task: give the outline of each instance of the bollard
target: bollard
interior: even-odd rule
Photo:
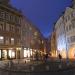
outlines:
[[[60,64],[58,66],[60,70],[62,67],[62,65]]]
[[[34,71],[34,67],[32,65],[31,67],[31,71]]]
[[[48,72],[49,70],[49,66],[47,64],[46,69]]]

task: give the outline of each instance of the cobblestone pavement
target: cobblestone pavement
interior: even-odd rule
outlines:
[[[68,62],[70,63],[56,61],[55,63],[55,61],[51,62],[51,61],[46,62],[42,61],[44,62],[40,61],[36,61],[28,62],[27,63],[23,62],[20,60],[20,62],[19,62],[15,60],[16,61],[11,61],[13,62],[10,66],[9,63],[8,65],[9,61],[0,62],[0,68],[1,66],[0,71],[0,75],[61,75],[59,74],[64,75],[75,75],[75,65],[74,61],[72,62]]]

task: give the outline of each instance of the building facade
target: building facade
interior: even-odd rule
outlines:
[[[37,52],[40,57],[46,50],[45,47],[45,43],[44,38],[43,36],[37,28],[25,17],[24,18],[24,14],[23,16],[22,13],[15,8],[12,7],[9,2],[11,0],[0,0],[0,58],[1,60],[10,59],[17,59],[29,57],[34,57],[36,54]]]
[[[71,58],[75,58],[75,9],[73,8],[67,7],[65,13],[64,12],[63,16],[60,17],[55,26],[56,33],[57,47],[57,51],[58,49],[61,54],[63,58],[64,55],[66,59],[66,57]]]
[[[74,34],[75,30],[75,9],[71,8],[68,7],[65,12],[64,17],[65,27],[66,37],[66,41],[67,45],[65,46],[67,46],[68,56],[70,58],[75,58],[75,32]]]
[[[57,57],[57,53],[56,44],[56,35],[55,31],[53,31],[50,38],[50,52],[52,57]]]
[[[64,17],[62,15],[56,23],[55,26],[56,38],[56,43],[57,51],[57,55],[60,53],[64,59],[65,57],[66,59],[66,43],[65,30]]]
[[[20,12],[14,8],[9,4],[9,0],[0,0],[0,59],[9,59],[20,58],[21,43],[21,20],[22,16]]]
[[[44,45],[45,47],[44,42],[44,37],[43,36],[37,28],[25,17],[24,16],[23,20],[22,24],[23,22],[22,27],[22,36],[21,34],[22,38],[22,47],[23,51],[22,54],[23,56],[21,57],[25,58],[30,57],[34,57],[37,51],[39,54],[40,55],[43,51],[44,53]]]

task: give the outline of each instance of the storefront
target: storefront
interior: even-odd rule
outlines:
[[[15,59],[16,57],[16,51],[12,49],[5,49],[7,50],[3,49],[0,49],[0,59],[2,60],[11,59]]]
[[[24,48],[24,58],[30,58],[32,55],[32,49],[26,48]]]
[[[70,47],[68,53],[68,57],[71,59],[75,59],[75,47],[73,46],[74,47]]]
[[[11,49],[8,51],[9,60],[10,59],[15,59],[16,57],[16,51]]]

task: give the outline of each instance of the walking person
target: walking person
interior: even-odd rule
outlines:
[[[62,58],[61,54],[57,55],[59,56],[60,63],[62,59]]]

